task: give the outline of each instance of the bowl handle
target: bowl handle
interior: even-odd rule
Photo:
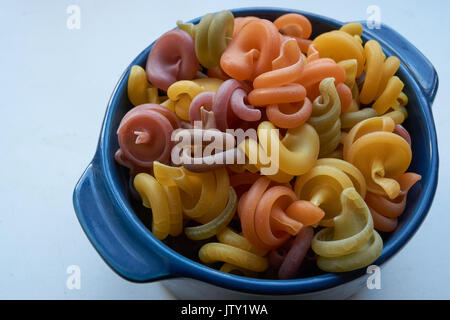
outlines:
[[[117,273],[128,280],[139,282],[155,281],[170,276],[170,267],[167,259],[158,254],[152,245],[130,229],[123,223],[124,217],[123,209],[118,206],[116,201],[109,194],[102,171],[95,164],[95,159],[85,171],[74,190],[73,201],[75,210],[80,223],[90,241],[108,265]]]
[[[366,21],[360,21],[364,28],[366,34],[367,33],[373,37],[385,47],[387,47],[400,59],[402,64],[410,71],[426,96],[431,106],[434,100],[438,87],[438,76],[436,70],[428,59],[412,44],[397,32],[385,24],[381,24],[379,29],[375,28],[370,29],[367,25]]]

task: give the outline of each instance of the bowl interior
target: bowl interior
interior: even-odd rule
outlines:
[[[409,171],[413,171],[422,175],[422,180],[413,187],[408,195],[407,208],[399,220],[399,225],[395,232],[387,234],[382,234],[384,241],[384,248],[382,254],[375,264],[380,265],[397,252],[409,239],[417,229],[427,212],[434,192],[437,167],[432,168],[432,140],[433,130],[432,119],[429,114],[427,103],[408,71],[402,66],[397,74],[405,83],[404,90],[410,100],[407,106],[409,116],[404,125],[409,132],[412,140],[413,158]],[[134,200],[129,190],[129,172],[114,161],[114,154],[118,148],[116,131],[122,118],[132,106],[127,96],[127,88],[126,84],[130,67],[137,64],[145,68],[146,58],[151,48],[151,44],[128,66],[115,91],[112,96],[105,120],[101,141],[105,167],[112,179],[109,181],[119,193],[119,201],[123,201],[132,213],[137,217],[150,229],[151,223],[151,217],[149,209],[144,209],[138,202]],[[322,274],[316,269],[318,275],[312,277],[320,283],[314,289],[323,288],[344,282],[365,274],[365,270],[359,270],[342,274]],[[313,32],[312,39],[319,34],[338,28],[343,23],[308,13],[300,12],[309,18],[313,26]],[[252,15],[272,20],[287,12],[295,12],[295,10],[254,9],[250,10],[243,9],[234,11],[235,16],[245,16]],[[181,246],[180,242],[172,239],[165,242],[178,252],[182,251],[183,255],[197,262],[197,250],[202,243],[193,243]],[[301,287],[311,277],[293,280],[292,281]],[[365,32],[363,36],[365,42],[371,36]],[[197,268],[205,270],[210,268],[199,264]],[[243,277],[230,276],[237,281],[241,281]],[[386,55],[392,54],[384,48]],[[197,18],[194,22],[200,21]]]

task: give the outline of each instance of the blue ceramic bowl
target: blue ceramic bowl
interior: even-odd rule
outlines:
[[[307,278],[291,280],[266,280],[249,278],[223,273],[184,257],[154,237],[137,216],[131,205],[128,189],[128,172],[114,161],[114,154],[118,147],[116,132],[121,119],[131,106],[127,96],[127,81],[131,65],[144,65],[152,44],[131,62],[118,82],[107,107],[96,154],[76,186],[73,197],[74,207],[80,223],[93,245],[109,266],[121,276],[131,281],[146,282],[164,279],[179,279],[166,283],[178,296],[195,298],[248,297],[271,297],[293,295],[308,298],[344,298],[354,293],[365,281],[366,269],[339,274],[329,273]],[[381,266],[398,252],[412,237],[426,217],[436,191],[438,175],[438,154],[437,141],[431,106],[438,87],[437,73],[429,61],[410,43],[395,31],[383,24],[379,29],[369,29],[364,22],[363,40],[375,39],[380,43],[387,56],[395,55],[402,61],[398,74],[405,84],[404,92],[409,96],[408,110],[409,116],[405,123],[413,142],[413,157],[410,171],[422,174],[422,180],[415,185],[408,197],[407,208],[401,217],[396,231],[385,237],[384,248],[381,255],[374,264]],[[319,34],[339,27],[344,23],[325,17],[289,9],[267,8],[246,8],[232,10],[235,16],[256,16],[272,20],[287,12],[297,12],[309,18],[313,27],[312,39]],[[200,17],[191,22],[199,23]]]

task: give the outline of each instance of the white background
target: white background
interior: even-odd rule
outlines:
[[[187,20],[211,11],[246,6],[273,6],[300,9],[347,21],[367,19],[367,6],[374,4],[380,6],[382,20],[406,37],[428,57],[439,72],[440,86],[433,108],[438,132],[441,164],[439,187],[429,216],[411,242],[382,269],[382,290],[364,289],[353,297],[361,299],[397,299],[450,298],[450,235],[449,190],[450,162],[449,146],[450,122],[448,39],[450,6],[448,1],[299,1],[234,1],[191,0],[177,1],[85,1],[77,0],[31,1],[2,1],[0,5],[0,109],[0,298],[113,299],[165,299],[174,297],[159,284],[132,284],[120,278],[108,268],[86,238],[76,218],[72,204],[72,191],[78,179],[93,156],[107,101],[120,75],[132,59],[158,36],[174,26],[177,19]],[[81,9],[81,30],[66,29],[67,7],[76,3]],[[81,269],[81,290],[69,290],[66,286],[68,265],[78,265]]]

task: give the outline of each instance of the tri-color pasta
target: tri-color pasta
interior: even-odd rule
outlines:
[[[312,26],[307,17],[294,13],[285,14],[272,21],[256,17],[235,17],[228,11],[205,15],[198,24],[176,23],[179,28],[163,34],[150,50],[145,67],[136,65],[129,70],[127,82],[130,107],[117,129],[119,147],[115,155],[116,162],[130,169],[133,192],[152,217],[151,231],[156,238],[166,242],[169,237],[184,239],[185,244],[196,243],[196,260],[224,272],[249,277],[291,279],[305,276],[304,271],[313,264],[315,272],[344,272],[362,268],[374,262],[383,250],[383,236],[397,228],[399,218],[406,208],[408,191],[422,178],[419,174],[409,171],[414,143],[404,123],[408,116],[408,98],[397,72],[401,63],[397,57],[387,57],[376,40],[365,41],[361,23],[350,23],[311,39]]]

